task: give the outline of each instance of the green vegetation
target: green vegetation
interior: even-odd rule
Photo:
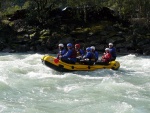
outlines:
[[[12,13],[17,10],[27,8],[37,8],[39,16],[40,14],[41,16],[45,8],[51,6],[52,8],[59,7],[63,7],[61,8],[68,6],[76,7],[87,6],[95,6],[95,5],[103,7],[103,6],[112,8],[113,9],[117,11],[121,14],[127,15],[128,13],[128,16],[142,18],[140,17],[144,17],[145,18],[150,16],[150,0],[60,0],[62,1],[56,0],[1,0],[0,3],[0,12],[4,14],[4,15]]]
[[[124,47],[124,42],[127,41],[126,43],[128,49],[135,47],[135,46],[140,48],[140,44],[135,44],[145,38],[150,38],[149,32],[150,12],[150,0],[0,0],[0,50],[7,48],[13,49],[17,51],[21,51],[36,50],[46,48],[53,50],[59,42],[66,43],[69,41],[73,41],[85,43],[85,46],[91,45],[96,45],[100,48],[105,47],[105,44],[110,41],[118,43],[122,42],[121,43],[118,48]],[[67,23],[63,18],[63,22],[58,19],[61,19],[58,15],[52,16],[51,11],[57,9],[55,13],[68,6],[74,8],[78,8],[81,10],[76,10],[76,12],[71,14],[71,18],[67,19]],[[106,17],[102,15],[98,16],[101,17],[97,19],[97,16],[92,16],[87,12],[97,11],[96,14],[100,11],[104,7],[106,8],[105,12],[109,8],[111,9],[113,16]],[[10,16],[11,17],[17,14],[17,19],[11,20]],[[117,17],[121,18],[120,20],[123,20],[125,23],[116,20]],[[124,21],[126,19],[133,23],[128,25],[128,21]],[[146,41],[141,43],[146,45],[148,41]],[[19,47],[22,46],[22,49],[18,50]],[[104,45],[99,46],[99,43],[101,43]],[[108,21],[108,18],[112,19],[112,20]],[[111,17],[116,17],[114,20]],[[101,20],[98,20],[103,17],[105,17]],[[74,12],[74,9],[70,11]],[[86,7],[90,7],[89,9]],[[92,39],[95,38],[95,40]]]

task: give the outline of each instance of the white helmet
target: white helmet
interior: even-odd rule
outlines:
[[[62,44],[57,45],[60,47],[64,47],[64,45]]]
[[[104,49],[109,51],[111,49],[108,48],[106,48]]]
[[[113,43],[109,43],[109,45],[113,46]]]
[[[93,46],[91,46],[91,49],[95,50],[95,47]]]

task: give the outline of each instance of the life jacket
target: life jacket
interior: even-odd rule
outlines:
[[[66,53],[66,49],[65,48],[61,48],[63,49],[60,49],[57,55],[57,59],[58,58]]]
[[[89,60],[94,61],[96,60],[96,57],[93,51],[92,54],[92,58]]]
[[[113,46],[111,49],[110,47],[110,52],[113,58],[114,56],[116,59],[116,50]]]
[[[111,54],[110,53],[106,53],[106,54],[102,56],[102,61],[105,62],[110,62],[111,58]]]
[[[71,58],[76,58],[77,57],[77,53],[75,49],[72,49],[72,53],[70,57]]]
[[[94,62],[95,61],[95,57],[93,53],[92,52],[88,52],[85,56],[84,59],[88,58],[90,60],[88,61],[93,61]]]

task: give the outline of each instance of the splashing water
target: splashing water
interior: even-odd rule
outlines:
[[[121,65],[120,69],[117,71],[104,69],[95,71],[85,71],[69,73],[63,73],[57,72],[43,65],[41,61],[42,54],[16,54],[0,53],[0,103],[0,113],[149,113],[150,109],[150,56],[141,56],[129,55],[116,57]]]

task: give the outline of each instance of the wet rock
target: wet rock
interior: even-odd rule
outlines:
[[[150,55],[150,48],[146,50],[144,50],[143,55]]]
[[[10,52],[11,50],[11,49],[7,47],[8,48],[3,49],[2,52]]]
[[[141,55],[143,55],[143,50],[141,49],[136,49],[136,52],[135,50],[136,54]]]
[[[17,46],[15,51],[20,52],[25,52],[29,51],[29,45],[23,44],[25,45],[19,45]]]

